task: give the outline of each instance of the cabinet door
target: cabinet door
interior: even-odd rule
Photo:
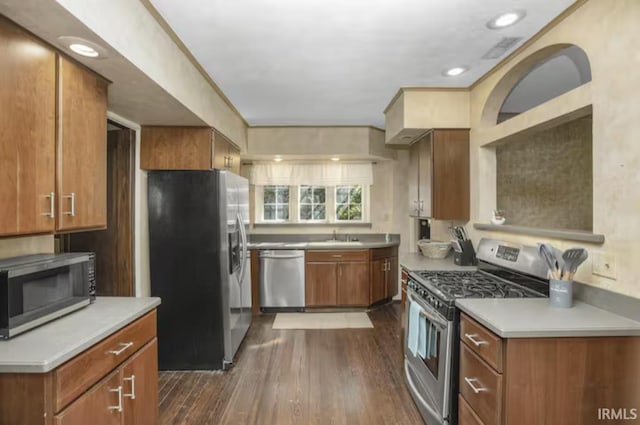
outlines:
[[[4,107],[0,117],[0,127],[2,134],[0,141],[0,201],[0,235],[54,232],[55,223],[52,197],[55,190],[55,83],[55,53],[37,42],[21,29],[3,20],[0,24],[0,102]]]
[[[418,185],[419,191],[419,204],[418,202],[419,214],[422,217],[430,217],[432,213],[432,186],[433,182],[432,173],[432,165],[433,157],[432,146],[433,132],[430,132],[419,141],[419,181]]]
[[[469,130],[440,130],[434,132],[433,149],[433,192],[432,197],[433,219],[469,221],[470,212],[469,135]]]
[[[369,272],[369,264],[365,262],[363,263],[338,263],[337,268],[338,273],[337,286],[337,304],[343,306],[368,306],[370,297]]]
[[[227,168],[228,164],[228,144],[225,139],[221,134],[214,131],[213,136],[213,168],[223,170]]]
[[[335,306],[337,301],[336,296],[336,291],[337,263],[307,263],[305,269],[305,306]]]
[[[120,371],[116,370],[86,393],[80,397],[59,414],[55,416],[55,425],[121,425],[122,421],[122,405],[118,405],[122,401],[122,397],[118,395],[122,390],[120,383]]]
[[[141,130],[141,139],[140,160],[141,168],[147,170],[208,170],[212,168],[212,130],[207,127],[187,127],[143,126]]]
[[[418,184],[419,180],[420,160],[419,156],[420,154],[420,142],[418,141],[411,145],[410,150],[407,185],[409,193],[408,192],[409,211],[411,216],[419,216],[419,189]]]
[[[228,169],[232,172],[236,174],[240,174],[240,151],[234,145],[228,144]]]
[[[107,188],[106,175],[107,135],[106,123],[107,101],[107,84],[102,78],[65,58],[59,57],[58,93],[59,109],[59,129],[57,145],[57,206],[57,229],[61,231],[91,228],[105,228],[107,223],[106,204],[106,194]]]
[[[386,259],[379,259],[371,261],[371,279],[370,283],[371,287],[371,298],[370,303],[372,304],[386,298]]]
[[[388,270],[386,276],[386,298],[391,298],[395,297],[398,293],[398,257],[390,257],[387,259],[388,263]]]
[[[157,348],[157,339],[155,339],[141,349],[124,364],[121,368],[121,380],[123,389],[124,407],[124,425],[137,425],[158,424],[158,371]]]

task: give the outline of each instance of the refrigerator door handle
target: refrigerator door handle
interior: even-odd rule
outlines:
[[[247,242],[247,237],[244,225],[244,222],[239,212],[237,215],[237,220],[240,232],[242,244],[241,271],[240,269],[239,284],[241,285],[244,279],[245,274],[246,270],[246,262],[248,254]]]

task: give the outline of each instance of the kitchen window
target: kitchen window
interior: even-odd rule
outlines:
[[[343,185],[333,186],[311,185],[266,185],[264,186],[255,186],[255,214],[258,223],[297,224],[331,224],[366,223],[369,218],[368,204],[369,196],[369,187],[364,185]]]
[[[325,187],[302,185],[299,189],[299,200],[298,215],[299,221],[326,221],[326,193],[327,191]]]
[[[362,199],[362,186],[358,185],[348,185],[344,186],[336,186],[335,191],[335,203],[336,221],[362,221],[363,204]]]
[[[262,216],[264,221],[288,221],[290,214],[289,200],[290,190],[289,186],[264,186],[263,193],[263,214]]]

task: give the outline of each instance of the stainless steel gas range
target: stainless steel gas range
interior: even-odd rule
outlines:
[[[478,271],[416,271],[409,274],[405,312],[405,376],[411,394],[426,423],[430,425],[446,424],[457,425],[457,409],[460,315],[454,301],[459,298],[519,298],[548,297],[547,268],[539,256],[537,247],[519,245],[491,239],[482,239],[478,246]],[[420,333],[422,327],[422,349],[416,350],[416,332]],[[469,339],[473,344],[474,335],[467,335]]]

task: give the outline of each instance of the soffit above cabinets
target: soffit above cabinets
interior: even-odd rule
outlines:
[[[410,145],[430,129],[470,129],[470,92],[465,89],[413,88],[402,88],[397,94],[385,110],[386,133],[385,138],[386,145]]]
[[[336,0],[274,1],[252,0],[231,1],[217,0],[149,0],[197,60],[251,125],[384,125],[383,108],[398,87],[415,86],[444,87],[468,87],[573,3],[574,0],[454,0],[447,1],[397,0]],[[498,30],[487,29],[487,22],[498,15],[516,9],[526,9],[526,17],[515,25]],[[483,60],[483,55],[506,37],[521,38],[498,57]],[[445,77],[442,71],[457,66],[469,67],[468,71],[455,77]]]
[[[353,126],[333,127],[249,127],[248,132],[248,151],[242,155],[242,159],[263,160],[272,160],[277,157],[286,160],[329,160],[334,157],[343,160],[377,160],[396,159],[397,151],[385,146],[384,131],[378,128],[363,126]]]

